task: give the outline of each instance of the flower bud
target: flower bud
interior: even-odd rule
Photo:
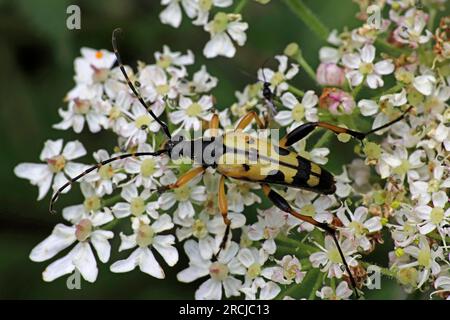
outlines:
[[[316,74],[317,80],[319,84],[327,86],[343,86],[345,79],[345,75],[344,70],[340,67],[333,63],[321,63],[318,68]]]
[[[345,114],[351,114],[355,106],[355,102],[352,96],[348,93],[342,90],[335,88],[325,88],[319,100],[319,106],[323,108],[328,109],[331,113],[336,115]]]
[[[284,51],[284,54],[290,57],[294,57],[299,51],[299,47],[298,44],[293,42],[287,45]]]

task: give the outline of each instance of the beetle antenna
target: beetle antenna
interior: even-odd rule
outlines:
[[[128,85],[134,94],[149,113],[152,118],[161,126],[166,136],[171,140],[171,135],[167,125],[153,113],[150,106],[148,105],[139,93],[131,81],[125,69],[120,56],[117,43],[117,34],[121,33],[123,29],[117,28],[112,32],[112,43],[113,49],[115,54],[121,71],[126,80]]]
[[[262,81],[248,72],[244,70],[240,69],[239,68],[239,72],[248,77],[249,78],[253,79],[252,80],[260,81]]]
[[[69,178],[69,181],[59,188],[54,194],[51,199],[49,207],[49,211],[52,213],[57,213],[53,208],[55,203],[62,192],[68,187],[86,175],[93,171],[102,167],[103,166],[115,161],[131,157],[150,156],[158,156],[169,151],[167,149],[163,149],[155,152],[139,152],[124,154],[102,161],[85,170],[85,171],[73,178]]]
[[[364,134],[366,136],[386,128],[390,126],[403,119],[409,112],[413,107],[414,106],[410,106],[402,115],[391,121],[381,126],[376,128],[369,131]]]

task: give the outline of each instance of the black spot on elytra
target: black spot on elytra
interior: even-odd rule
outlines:
[[[285,176],[283,172],[279,170],[271,170],[267,175],[264,180],[269,183],[285,183]]]

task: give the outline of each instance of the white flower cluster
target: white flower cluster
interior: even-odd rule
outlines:
[[[428,12],[411,7],[410,1],[388,1],[389,19],[383,20],[383,28],[377,29],[367,25],[341,33],[334,31],[329,36],[330,45],[320,49],[316,78],[322,92],[297,90],[292,81],[299,71],[299,51],[297,45],[288,45],[284,55],[277,55],[278,69],[259,69],[258,78],[269,82],[277,112],[272,120],[290,131],[304,123],[325,120],[361,130],[382,126],[411,108],[403,119],[355,146],[354,158],[336,177],[336,194],[319,195],[309,191],[278,187],[278,191],[295,210],[320,222],[334,225],[338,231],[338,241],[359,288],[366,286],[366,257],[391,236],[394,246],[389,254],[389,266],[382,266],[385,272],[396,278],[406,291],[435,288],[436,295],[450,296],[449,250],[450,232],[450,120],[449,19],[444,17],[436,30],[427,30]],[[195,293],[195,299],[217,299],[240,296],[250,299],[288,298],[293,286],[302,286],[304,278],[313,272],[319,273],[318,287],[310,288],[315,296],[324,299],[349,299],[352,288],[334,239],[275,207],[260,209],[261,195],[258,184],[232,179],[227,179],[226,188],[232,239],[215,260],[225,229],[217,201],[219,174],[211,169],[185,186],[158,195],[155,191],[176,181],[190,167],[163,156],[131,157],[101,166],[81,179],[83,203],[63,208],[63,217],[68,223],[56,225],[51,235],[33,249],[30,256],[33,261],[45,261],[70,248],[66,255],[51,263],[43,273],[44,281],[50,281],[78,270],[86,281],[95,282],[98,273],[97,258],[103,263],[109,262],[111,250],[110,241],[118,232],[122,243],[117,250],[131,252],[109,265],[112,272],[127,272],[137,268],[155,278],[164,278],[166,269],[178,263],[180,251],[190,262],[177,276],[179,282],[192,282],[200,278],[206,279]],[[117,148],[110,153],[102,149],[92,153],[96,163],[125,152],[151,152],[160,148],[164,138],[159,125],[132,93],[115,63],[115,55],[107,51],[82,48],[80,57],[75,60],[75,86],[66,96],[67,106],[59,110],[62,120],[54,128],[76,132],[109,130],[117,136]],[[154,113],[167,121],[170,128],[191,131],[205,129],[214,112],[215,99],[210,92],[219,83],[203,66],[190,77],[187,68],[194,63],[194,54],[189,51],[185,54],[165,48],[155,54],[155,63],[150,65],[139,63],[137,70],[125,68]],[[244,44],[246,26],[236,17],[220,12],[208,23],[211,7],[228,7],[232,1],[162,0],[167,7],[160,15],[162,21],[178,27],[181,21],[180,4],[188,16],[214,35],[205,48],[205,56],[234,55],[234,47],[229,36],[239,44]],[[89,166],[73,161],[88,154],[79,141],[48,140],[40,156],[41,163],[21,163],[15,169],[16,175],[39,187],[39,200],[85,170]],[[236,93],[237,102],[219,113],[221,132],[231,130],[237,119],[247,112],[255,110],[265,117],[268,103],[263,96],[263,83],[257,82],[246,86],[243,91]],[[321,165],[327,165],[332,140],[325,135],[307,152],[304,139],[293,146],[300,155]],[[339,134],[338,138],[342,143],[350,140],[347,134]],[[258,214],[250,214],[254,207]]]
[[[217,8],[223,9],[233,5],[233,0],[161,0],[161,4],[166,6],[159,16],[162,23],[170,25],[175,28],[179,27],[182,21],[183,9],[188,18],[193,20],[192,23],[197,26],[201,26],[205,31],[209,33],[211,38],[204,47],[203,52],[204,56],[208,58],[213,58],[218,56],[222,56],[230,58],[234,57],[236,52],[235,43],[239,46],[243,46],[247,39],[245,31],[248,29],[248,24],[242,21],[242,16],[235,12],[229,13],[222,11],[216,11],[213,17],[211,13]]]

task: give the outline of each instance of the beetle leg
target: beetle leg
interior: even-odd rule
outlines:
[[[218,135],[219,121],[219,117],[217,113],[214,113],[209,123],[209,128],[213,137],[215,137]]]
[[[175,189],[183,186],[205,171],[205,168],[200,166],[201,167],[196,167],[191,169],[180,177],[178,179],[175,183],[159,188],[160,193],[170,189]]]
[[[266,127],[265,123],[260,118],[255,111],[250,111],[252,112],[249,112],[245,115],[242,118],[239,122],[235,130],[242,130],[246,128],[251,122],[254,118],[255,119],[260,129],[265,129]]]
[[[335,231],[334,227],[324,223],[321,223],[313,219],[312,217],[301,214],[295,211],[288,203],[284,198],[275,191],[267,184],[263,184],[262,186],[264,194],[273,202],[273,204],[283,211],[289,213],[297,218],[301,220],[309,223],[331,234],[336,232]]]
[[[294,216],[299,219],[309,223],[325,231],[332,236],[340,255],[347,272],[349,276],[356,295],[358,298],[356,283],[351,272],[344,255],[342,251],[336,236],[336,230],[334,226],[329,225],[325,223],[321,223],[313,219],[312,217],[301,214],[294,210],[284,198],[276,192],[267,184],[263,184],[262,186],[264,194],[273,202],[273,204],[283,211],[288,213]]]
[[[226,176],[222,175],[219,182],[218,199],[218,204],[224,223],[226,226],[225,232],[219,248],[219,250],[215,256],[216,257],[220,254],[221,250],[225,249],[230,233],[231,225],[231,221],[228,217],[228,207],[226,195],[225,190],[225,177]]]

